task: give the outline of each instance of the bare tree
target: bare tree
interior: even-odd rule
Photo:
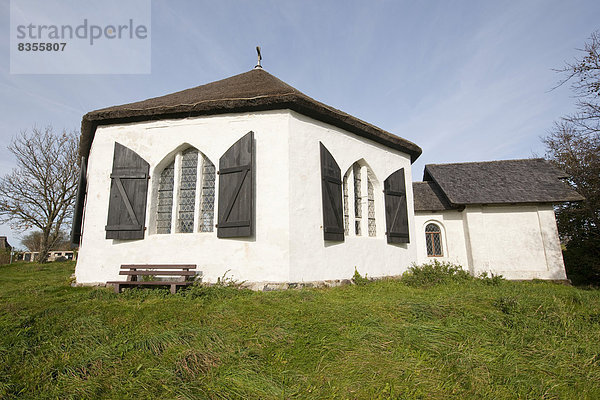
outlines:
[[[42,240],[42,235],[41,231],[34,231],[27,234],[21,239],[21,243],[28,251],[33,252],[39,252],[41,246]]]
[[[12,228],[23,231],[36,227],[41,231],[40,258],[42,262],[46,261],[49,249],[56,245],[63,237],[61,230],[72,218],[72,208],[75,197],[78,174],[78,133],[65,131],[55,135],[51,126],[42,130],[34,127],[31,132],[23,131],[13,139],[8,149],[16,157],[17,167],[0,179],[0,222],[9,223]]]
[[[570,63],[567,63],[562,69],[555,70],[563,75],[563,79],[559,81],[557,87],[569,82],[572,90],[577,98],[576,106],[577,110],[574,114],[566,116],[562,118],[564,122],[576,129],[579,134],[586,135],[596,135],[600,134],[600,31],[596,31],[591,34],[583,49],[577,49],[583,54]]]
[[[38,252],[41,250],[41,246],[43,242],[43,235],[41,231],[38,230],[27,233],[21,240],[21,244],[31,252]],[[49,249],[50,251],[63,250],[69,250],[71,245],[69,236],[62,230],[59,236],[55,241],[53,245]]]
[[[557,207],[557,220],[560,236],[566,246],[564,257],[569,278],[578,283],[589,283],[600,284],[600,31],[593,33],[583,49],[580,48],[581,56],[558,71],[564,76],[559,85],[569,82],[576,98],[576,112],[561,119],[543,140],[546,147],[546,157],[566,172],[569,176],[569,183],[586,199],[580,203],[566,203]]]

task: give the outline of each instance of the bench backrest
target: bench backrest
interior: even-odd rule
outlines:
[[[142,269],[140,270],[147,269],[176,269],[185,270],[196,269],[196,265],[167,265],[151,264],[137,265],[125,264],[121,265],[121,269]]]

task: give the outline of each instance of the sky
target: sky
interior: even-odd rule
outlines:
[[[261,45],[264,69],[313,98],[418,144],[424,152],[413,165],[413,180],[421,180],[424,164],[522,158],[544,155],[544,147],[540,140],[560,117],[574,111],[574,100],[567,85],[554,89],[561,77],[555,70],[574,59],[591,33],[600,28],[600,1],[575,0],[465,1],[434,0],[420,1],[284,1],[217,1],[151,0],[151,74],[63,75],[19,75],[10,73],[10,0],[0,0],[0,26],[4,31],[0,38],[0,175],[5,175],[15,167],[15,160],[5,147],[21,130],[52,125],[56,131],[80,129],[82,115],[95,109],[141,100],[204,84],[250,70],[256,63],[255,46]],[[6,225],[0,225],[0,236],[7,236],[11,245],[19,247],[21,234]]]

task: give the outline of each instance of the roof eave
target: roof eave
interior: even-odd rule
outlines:
[[[82,133],[80,151],[80,156],[88,156],[96,129],[100,125],[107,125],[166,119],[178,119],[198,116],[255,111],[265,111],[279,109],[289,109],[318,120],[332,125],[410,155],[412,164],[421,154],[423,150],[417,145],[342,112],[337,111],[296,94],[287,95],[258,97],[250,99],[239,99],[208,101],[201,102],[194,104],[169,107],[158,107],[154,109],[128,109],[112,110],[108,109],[93,111],[84,115],[82,122]]]
[[[517,201],[509,202],[511,201],[497,202],[469,202],[461,203],[462,206],[495,206],[518,205],[531,205],[550,204],[554,205],[563,203],[574,202],[580,202],[586,200],[583,197],[579,199],[566,199],[558,200],[560,199],[543,200],[521,201]]]

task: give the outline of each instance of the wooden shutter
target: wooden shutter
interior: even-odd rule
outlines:
[[[112,239],[131,240],[144,238],[147,192],[148,192],[149,164],[136,153],[119,143],[115,143],[113,165],[111,177],[111,183],[108,216],[108,221],[106,227],[106,239]]]
[[[79,180],[78,185],[73,216],[71,236],[71,243],[74,245],[78,245],[80,241],[83,215],[87,185],[87,163],[85,157],[81,157]]]
[[[219,160],[219,183],[217,237],[221,238],[240,237],[247,237],[253,235],[254,219],[254,199],[253,195],[254,181],[254,137],[253,132],[249,132],[229,148]]]
[[[342,185],[340,168],[334,158],[322,143],[320,143],[321,174],[322,182],[323,229],[324,233],[324,239],[334,241],[344,241],[343,209],[342,200]]]
[[[390,175],[384,182],[385,210],[387,243],[409,243],[409,231],[408,214],[405,181],[404,169],[401,168]]]

